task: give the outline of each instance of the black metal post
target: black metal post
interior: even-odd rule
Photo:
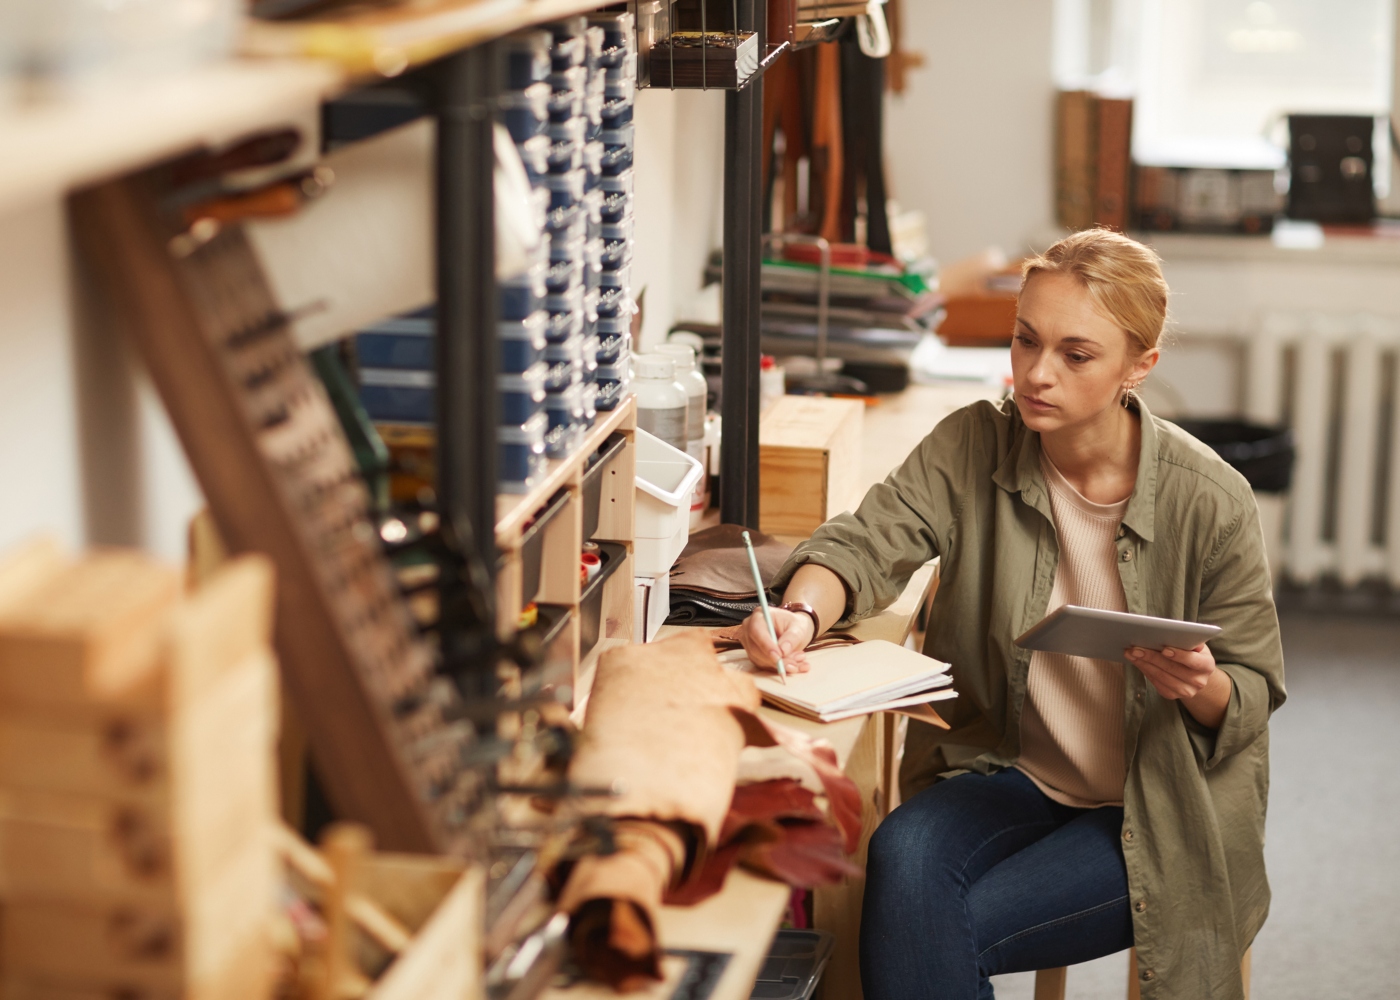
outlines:
[[[722,342],[722,439],[720,486],[720,509],[723,522],[757,528],[759,521],[759,457],[758,430],[760,370],[760,332],[762,81],[761,74],[740,91],[727,93],[725,126]],[[757,31],[760,55],[766,52],[766,0],[738,0],[739,28]]]
[[[498,400],[494,375],[498,370],[495,279],[493,114],[491,108],[497,81],[495,45],[487,43],[447,57],[435,69],[436,148],[437,426],[437,497],[445,541],[459,557],[443,567],[439,627],[444,665],[471,694],[490,695],[494,662],[485,655],[494,644],[495,499],[497,490],[497,444]]]

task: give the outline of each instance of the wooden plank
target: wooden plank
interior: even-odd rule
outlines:
[[[479,866],[472,866],[453,880],[455,884],[421,927],[407,951],[401,955],[369,992],[367,1000],[482,1000],[485,996],[483,969],[485,874]]]
[[[343,89],[349,82],[343,70],[322,61],[274,59],[260,60],[227,59],[179,73],[114,83],[78,96],[35,107],[19,107],[0,111],[0,214],[25,203],[57,195],[183,152],[226,143],[256,131],[314,120],[319,103]]]
[[[607,0],[430,0],[406,7],[352,9],[347,13],[330,13],[320,17],[281,22],[252,21],[245,30],[242,47],[246,53],[268,56],[302,55],[334,60],[352,72],[395,76],[414,66],[529,26],[593,10],[605,5]]]

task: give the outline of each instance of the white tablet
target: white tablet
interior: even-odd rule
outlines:
[[[1124,649],[1133,646],[1155,650],[1170,647],[1192,649],[1220,634],[1222,630],[1219,626],[1067,605],[1057,609],[1015,640],[1018,647],[1112,661],[1124,661]]]

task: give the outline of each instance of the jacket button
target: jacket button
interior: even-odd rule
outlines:
[[[1133,554],[1131,549],[1123,551],[1121,556],[1121,560],[1126,563],[1131,561],[1133,557]]]
[[[1135,904],[1135,910],[1140,913],[1145,911],[1147,908],[1147,902],[1140,900]]]
[[[1155,972],[1151,969],[1145,969],[1142,973],[1142,978],[1145,980],[1150,981],[1155,979]]]
[[[1144,696],[1142,692],[1138,691],[1135,695],[1136,700],[1140,702],[1143,701]]]
[[[1116,537],[1121,538],[1125,537],[1126,530],[1120,523],[1120,525],[1117,531]]]
[[[1125,829],[1122,834],[1123,840],[1130,842],[1134,839],[1134,835],[1132,829]]]

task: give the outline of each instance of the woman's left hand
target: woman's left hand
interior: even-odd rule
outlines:
[[[1232,688],[1229,676],[1217,668],[1213,655],[1207,646],[1203,644],[1191,650],[1168,647],[1159,652],[1139,647],[1130,647],[1125,651],[1129,662],[1138,668],[1163,698],[1179,701],[1197,721],[1210,728],[1218,728],[1223,719]]]
[[[1162,697],[1171,700],[1188,700],[1204,690],[1217,669],[1213,655],[1205,644],[1190,650],[1168,647],[1159,652],[1138,647],[1130,647],[1126,651],[1129,661],[1139,669]]]

